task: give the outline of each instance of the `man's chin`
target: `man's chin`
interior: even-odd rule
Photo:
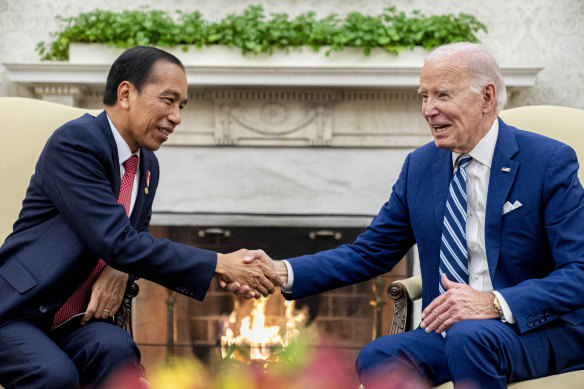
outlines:
[[[142,148],[152,151],[156,151],[161,147],[164,142],[161,142],[153,141],[146,144],[142,145]]]
[[[452,145],[448,142],[447,143],[444,139],[440,139],[434,138],[434,142],[437,148],[443,149],[450,150],[452,149]]]

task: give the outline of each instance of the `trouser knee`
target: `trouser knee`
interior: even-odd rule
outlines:
[[[125,331],[120,329],[117,333],[110,336],[104,339],[100,339],[99,343],[95,345],[95,355],[101,355],[100,358],[103,364],[111,367],[107,370],[112,370],[118,367],[127,365],[140,363],[140,352],[136,344],[129,334]]]
[[[375,369],[389,359],[391,359],[394,353],[387,344],[383,344],[383,347],[379,340],[374,340],[363,347],[360,351],[356,360],[355,366],[357,372],[360,376]]]
[[[393,371],[397,368],[401,370],[405,369],[409,370],[414,369],[418,370],[418,361],[415,355],[411,351],[411,346],[407,337],[399,336],[404,334],[400,334],[381,337],[369,343],[362,348],[356,360],[356,370],[360,377],[369,374],[375,373]]]

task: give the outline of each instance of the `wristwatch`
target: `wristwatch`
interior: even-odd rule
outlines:
[[[504,312],[500,303],[497,296],[498,295],[494,295],[493,305],[497,310],[499,314],[499,318],[503,323],[507,323],[507,319],[506,318]]]

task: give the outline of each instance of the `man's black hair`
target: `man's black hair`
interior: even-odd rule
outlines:
[[[176,64],[185,70],[184,66],[180,60],[173,55],[157,48],[145,46],[135,46],[121,54],[114,62],[111,67],[107,78],[103,101],[104,105],[111,106],[115,105],[117,101],[117,91],[120,84],[124,81],[132,83],[139,93],[144,85],[148,80],[155,63],[158,61],[164,61]]]

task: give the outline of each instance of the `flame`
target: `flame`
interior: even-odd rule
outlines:
[[[306,321],[306,313],[302,311],[296,311],[294,301],[285,301],[285,317],[283,326],[266,326],[266,315],[265,310],[268,299],[262,299],[260,300],[255,300],[252,312],[241,320],[241,324],[239,330],[239,335],[235,335],[234,327],[236,327],[239,304],[237,300],[233,311],[227,318],[223,318],[222,323],[224,330],[224,334],[221,338],[221,350],[223,358],[227,358],[227,348],[234,345],[239,346],[250,346],[250,360],[266,360],[270,357],[271,351],[274,347],[279,346],[286,347],[297,334]],[[241,361],[245,361],[239,354],[234,357]]]

